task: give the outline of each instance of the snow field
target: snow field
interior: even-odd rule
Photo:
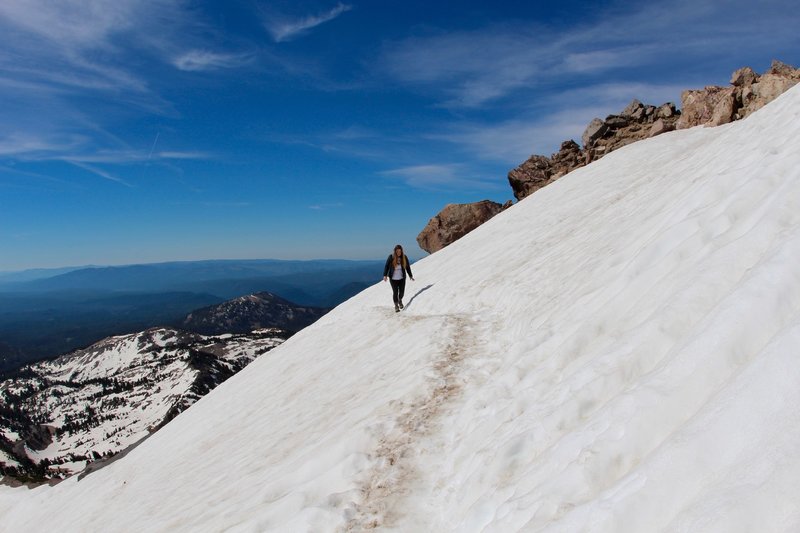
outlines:
[[[800,209],[800,85],[744,121],[712,129],[697,128],[667,134],[623,148],[537,192],[443,250],[414,265],[417,281],[408,283],[405,312],[394,314],[388,284],[377,283],[232,377],[121,460],[82,479],[29,491],[0,491],[2,526],[33,531],[360,531],[373,528],[390,531],[633,531],[800,531],[800,423]]]

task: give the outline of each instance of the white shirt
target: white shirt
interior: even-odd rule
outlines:
[[[402,258],[398,265],[394,269],[391,279],[395,280],[399,280],[403,279],[403,275]]]

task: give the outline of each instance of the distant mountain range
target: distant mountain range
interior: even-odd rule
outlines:
[[[152,327],[181,324],[188,313],[201,308],[221,303],[229,299],[266,291],[302,306],[330,308],[353,296],[380,278],[383,261],[313,260],[309,261],[257,260],[219,260],[104,267],[76,267],[61,269],[42,269],[0,274],[0,372],[12,370],[28,362],[54,357],[89,345],[107,336],[132,333]]]
[[[221,288],[226,283],[245,280],[274,280],[289,285],[305,285],[310,283],[315,292],[326,281],[335,281],[346,273],[348,281],[354,281],[353,276],[361,280],[365,275],[373,280],[381,274],[375,274],[375,265],[380,270],[380,261],[315,260],[307,261],[279,260],[217,260],[205,261],[175,262],[107,267],[92,267],[46,271],[27,271],[14,276],[8,273],[0,277],[0,292],[42,292],[83,290],[141,292],[197,291],[198,287],[205,287],[213,281]],[[42,275],[49,271],[56,275]],[[327,287],[331,291],[337,287]],[[199,292],[210,292],[205,289]]]

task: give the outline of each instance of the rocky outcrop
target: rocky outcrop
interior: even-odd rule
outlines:
[[[625,145],[675,129],[680,113],[671,101],[658,107],[644,104],[635,99],[618,114],[606,116],[605,120],[594,118],[582,134],[583,149],[573,140],[563,142],[558,152],[548,157],[537,155],[532,156],[519,166],[509,172],[508,179],[516,198],[520,200],[575,169],[585,165]]]
[[[442,211],[431,219],[416,239],[421,248],[429,253],[433,253],[453,242],[494,216],[507,207],[511,205],[510,201],[504,205],[488,200],[465,204],[447,204]]]
[[[529,195],[576,168],[585,165],[585,157],[579,145],[570,139],[562,143],[560,150],[549,158],[539,155],[532,156],[519,166],[509,172],[508,179],[515,197],[519,200]]]
[[[762,76],[746,66],[733,73],[730,87],[709,86],[704,89],[684,91],[681,96],[682,111],[670,102],[658,106],[646,105],[635,99],[618,114],[592,120],[581,136],[583,148],[572,140],[563,142],[558,152],[550,156],[534,155],[508,173],[508,180],[516,199],[521,200],[573,170],[590,163],[625,145],[677,129],[700,125],[715,126],[743,118],[764,106],[800,81],[800,70],[776,60]],[[506,207],[489,200],[472,204],[450,204],[431,220],[417,238],[420,247],[431,253],[454,241],[484,222]]]
[[[773,100],[800,81],[800,70],[779,61],[775,60],[768,71],[761,76],[747,66],[734,72],[730,81],[731,87],[708,86],[703,89],[687,90],[682,93],[681,97],[683,113],[677,124],[677,128],[687,128],[700,125],[715,126],[731,122],[746,117]]]
[[[679,117],[680,113],[672,102],[665,103],[660,106],[642,104],[639,100],[635,99],[617,115],[608,115],[604,121],[596,117],[589,125],[582,136],[583,146],[583,164],[587,164],[625,145],[675,129],[675,125]]]

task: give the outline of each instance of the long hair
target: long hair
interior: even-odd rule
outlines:
[[[397,244],[393,249],[392,258],[392,264],[393,268],[397,268],[398,264],[398,257],[396,253],[398,249],[401,251],[400,258],[404,260],[403,267],[407,263],[403,249],[401,245]]]

